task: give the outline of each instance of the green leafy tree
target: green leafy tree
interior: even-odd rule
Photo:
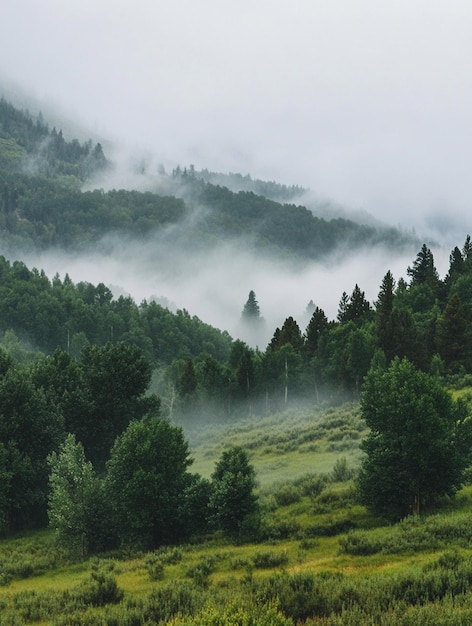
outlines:
[[[102,484],[95,474],[92,464],[86,458],[82,444],[76,441],[75,435],[69,434],[57,453],[53,452],[48,458],[50,473],[49,481],[50,489],[48,513],[50,526],[55,529],[60,544],[70,551],[78,554],[82,557],[89,553],[105,546],[99,539],[103,538],[106,514],[105,500],[102,491]]]
[[[436,379],[418,370],[406,359],[395,358],[387,370],[371,369],[365,380],[361,401],[361,413],[371,431],[361,446],[366,454],[359,476],[359,486],[362,502],[375,512],[393,521],[413,513],[419,514],[441,496],[454,494],[461,484],[464,470],[471,460],[472,422],[463,404],[454,402],[449,393],[442,388]]]
[[[182,374],[179,383],[179,391],[182,397],[186,398],[192,395],[196,391],[197,387],[197,377],[194,366],[192,358],[187,358],[185,362]]]
[[[245,450],[237,445],[223,452],[212,475],[212,492],[210,504],[212,508],[217,526],[234,539],[244,539],[246,534],[250,535],[258,531],[258,501],[254,493],[255,485],[255,470],[249,462],[248,456]]]
[[[356,392],[359,392],[362,379],[368,372],[375,350],[375,340],[373,336],[367,329],[361,328],[357,328],[349,334],[347,346],[347,352],[346,371],[354,382]]]
[[[82,368],[85,385],[92,400],[92,406],[90,412],[84,416],[86,423],[81,427],[84,434],[82,440],[87,456],[98,470],[103,470],[116,437],[123,432],[131,420],[138,420],[148,413],[158,409],[158,399],[154,396],[147,396],[146,392],[151,379],[151,367],[138,347],[119,342],[115,344],[108,343],[104,346],[89,346],[83,350],[80,363]]]
[[[181,429],[158,417],[150,416],[138,421],[132,421],[124,432],[116,440],[111,452],[111,457],[107,464],[106,491],[113,508],[113,520],[122,543],[135,545],[150,549],[181,540],[185,526],[182,522],[179,515],[186,490],[191,483],[191,478],[187,470],[191,463],[188,446]]]
[[[49,405],[42,390],[35,389],[28,370],[14,365],[4,353],[0,358],[0,402],[0,441],[3,446],[0,460],[5,482],[2,486],[4,494],[3,500],[6,507],[0,514],[4,521],[3,531],[11,531],[43,525],[47,522],[48,469],[46,460],[48,455],[58,447],[64,436],[63,421],[61,414],[56,408]]]

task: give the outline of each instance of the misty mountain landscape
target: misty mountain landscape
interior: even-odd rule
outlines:
[[[472,232],[470,169],[472,158],[471,4],[463,0],[381,3],[370,0],[179,2],[76,0],[8,0],[2,4],[0,48],[0,626],[462,626],[472,623]]]
[[[99,143],[65,140],[61,129],[52,128],[40,117],[34,118],[1,100],[2,247],[8,257],[45,270],[51,278],[57,271],[78,280],[97,272],[99,281],[129,294],[138,301],[158,297],[178,308],[184,308],[224,330],[237,335],[240,312],[250,289],[255,288],[272,324],[281,323],[288,312],[301,318],[310,299],[318,301],[333,315],[342,291],[351,289],[358,277],[342,283],[324,278],[328,273],[345,275],[347,268],[357,264],[356,260],[367,253],[405,263],[419,246],[419,241],[411,232],[401,231],[371,219],[369,223],[336,215],[339,210],[322,201],[315,202],[307,189],[252,179],[249,175],[212,173],[178,165],[168,174],[159,165],[152,169],[144,160],[134,164],[133,181],[137,188],[114,188],[109,185],[120,182],[121,165],[108,159]],[[374,277],[371,266],[364,279],[370,291],[377,289],[384,267]],[[297,301],[297,310],[287,311],[288,300]],[[301,203],[308,199],[308,208]]]
[[[470,615],[470,539],[472,444],[472,243],[468,233],[449,251],[446,240],[424,238],[406,223],[395,227],[364,210],[350,208],[300,185],[261,180],[247,173],[214,171],[180,163],[168,169],[149,154],[124,154],[108,139],[76,139],[41,113],[19,108],[2,96],[0,108],[0,624],[241,624],[295,626],[303,624],[363,624],[373,616],[392,624],[421,624],[429,610],[434,623],[467,623],[447,620],[447,614]],[[50,586],[60,567],[63,589]],[[409,558],[419,554],[420,567]]]

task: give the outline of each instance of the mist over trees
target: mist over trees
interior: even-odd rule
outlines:
[[[3,534],[52,524],[65,547],[82,555],[131,544],[147,550],[217,529],[236,542],[258,535],[260,518],[254,470],[247,452],[237,446],[224,451],[209,480],[191,472],[189,448],[182,429],[206,421],[227,422],[244,416],[254,418],[291,407],[359,400],[371,434],[362,446],[368,455],[358,480],[362,501],[375,512],[390,519],[421,511],[442,496],[457,491],[471,458],[468,408],[451,400],[443,385],[466,385],[472,378],[472,244],[468,235],[462,248],[454,247],[446,276],[439,276],[431,249],[424,243],[403,278],[396,280],[390,269],[384,276],[375,302],[368,302],[362,284],[342,285],[337,316],[331,320],[315,302],[308,303],[305,328],[292,313],[275,329],[266,345],[255,340],[266,325],[254,290],[250,291],[240,314],[242,326],[253,341],[235,338],[181,309],[174,313],[153,300],[136,303],[129,297],[116,297],[104,283],[73,282],[69,276],[48,278],[44,271],[0,255],[0,530]],[[280,203],[297,196],[299,190],[267,185],[265,197],[245,188],[238,191],[207,181],[215,177],[179,168],[168,179],[167,194],[121,190],[81,191],[83,182],[111,167],[100,144],[70,142],[58,131],[0,101],[0,224],[5,247],[49,249],[50,245],[84,251],[114,232],[140,242],[157,242],[156,233],[165,233],[171,248],[208,251],[214,244],[245,239],[265,259],[281,258],[292,264],[327,258],[335,250],[383,244],[398,247],[411,244],[413,239],[394,229],[368,227],[343,219],[323,220],[303,206]]]
[[[65,139],[61,130],[50,129],[41,116],[35,118],[27,112],[17,110],[2,98],[0,104],[0,220],[3,243],[15,249],[44,249],[51,246],[79,250],[99,243],[105,234],[113,232],[141,239],[162,233],[176,245],[199,249],[243,237],[259,254],[278,255],[291,259],[319,259],[343,243],[353,249],[367,245],[383,244],[399,248],[412,245],[414,238],[391,228],[365,226],[346,219],[325,220],[314,216],[310,210],[302,206],[283,203],[299,196],[299,188],[254,181],[251,190],[232,191],[219,180],[207,172],[177,167],[171,175],[155,171],[156,192],[126,191],[122,189],[81,191],[84,182],[99,180],[102,175],[113,170],[113,164],[106,158],[101,143],[70,141]],[[228,182],[237,175],[227,176]]]

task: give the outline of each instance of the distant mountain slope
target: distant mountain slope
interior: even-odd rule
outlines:
[[[12,171],[21,171],[50,178],[59,178],[70,177],[69,184],[73,182],[73,178],[83,181],[96,172],[105,169],[108,164],[100,143],[93,145],[91,140],[81,144],[77,139],[66,141],[61,130],[57,131],[55,126],[51,131],[40,115],[35,118],[26,111],[20,111],[1,97],[0,102],[0,168]]]
[[[101,144],[81,143],[77,140],[66,141],[61,130],[50,129],[41,117],[34,118],[27,112],[18,110],[4,99],[0,99],[0,225],[3,244],[23,248],[65,247],[69,250],[80,249],[97,242],[110,233],[148,239],[157,234],[165,234],[165,243],[187,249],[202,249],[241,239],[246,246],[260,254],[300,260],[320,259],[341,246],[345,252],[361,247],[381,244],[397,250],[418,243],[397,229],[358,224],[348,219],[322,219],[300,204],[283,204],[269,197],[294,198],[304,191],[300,188],[249,180],[245,180],[254,190],[231,191],[228,187],[207,182],[204,178],[232,182],[245,179],[235,174],[221,175],[177,169],[162,185],[167,195],[129,190],[81,191],[80,184],[91,177],[95,180],[104,169],[113,167],[104,155]]]

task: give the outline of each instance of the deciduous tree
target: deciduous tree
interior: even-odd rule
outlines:
[[[237,539],[243,538],[245,531],[249,533],[254,532],[257,527],[257,519],[258,507],[257,498],[254,493],[255,483],[255,472],[253,467],[249,462],[248,456],[245,450],[237,445],[223,452],[212,475],[212,491],[211,504],[217,525],[232,538]]]
[[[453,401],[449,393],[442,388],[436,379],[418,370],[406,359],[395,358],[387,370],[372,369],[366,378],[361,399],[362,414],[370,430],[370,434],[361,445],[367,456],[363,462],[359,478],[359,487],[362,500],[373,511],[391,520],[395,520],[412,513],[419,513],[439,497],[447,494],[452,495],[461,484],[464,469],[469,465],[471,457],[472,421],[463,405]]]
[[[191,483],[191,478],[187,470],[191,463],[188,446],[181,429],[158,417],[150,416],[138,421],[132,421],[121,435],[117,438],[112,450],[110,459],[107,464],[106,490],[113,507],[113,517],[118,534],[123,542],[139,545],[144,548],[154,548],[181,539],[182,527],[179,516],[185,491]]]

